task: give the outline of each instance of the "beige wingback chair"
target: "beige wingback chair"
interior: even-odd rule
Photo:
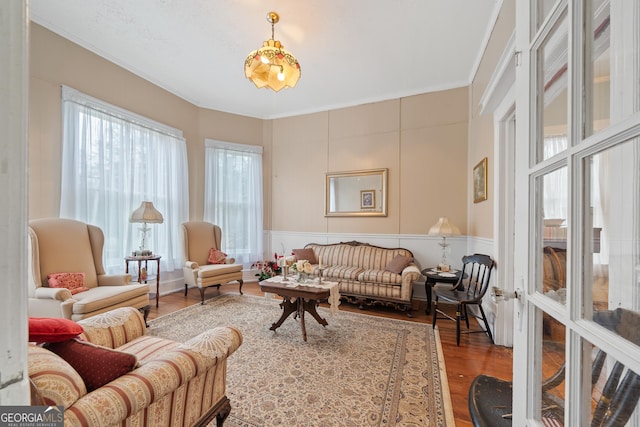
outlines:
[[[28,292],[29,302],[29,317],[61,317],[76,321],[120,307],[133,307],[144,310],[145,322],[149,311],[148,285],[131,284],[131,276],[127,274],[115,275],[107,275],[104,270],[102,257],[103,253],[104,235],[99,227],[75,220],[58,218],[29,220],[29,288]],[[48,275],[56,273],[85,273],[85,285],[89,290],[73,294],[67,288],[51,288],[48,284]]]
[[[227,258],[225,264],[208,264],[209,252],[213,248],[221,250],[221,244],[222,232],[219,226],[207,222],[194,221],[181,224],[181,232],[183,244],[183,252],[184,260],[183,271],[185,283],[185,296],[190,286],[199,288],[202,303],[204,303],[204,292],[207,287],[215,286],[219,288],[222,285],[235,281],[239,282],[239,291],[242,295],[243,276],[241,264],[235,264],[235,259]]]

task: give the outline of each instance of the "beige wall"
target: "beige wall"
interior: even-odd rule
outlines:
[[[464,166],[467,162],[467,88],[460,88],[307,115],[273,120],[273,155],[271,169],[273,186],[272,203],[272,230],[341,233],[406,234],[425,234],[440,216],[447,216],[466,233],[466,193],[468,172]],[[324,185],[326,172],[388,168],[388,217],[324,217]]]
[[[61,128],[60,85],[67,85],[89,95],[182,130],[187,142],[189,165],[190,215],[193,220],[202,218],[204,183],[204,138],[263,146],[265,229],[272,230],[339,233],[408,234],[425,234],[439,216],[447,216],[466,233],[469,171],[467,149],[469,89],[461,88],[312,114],[274,120],[261,120],[200,108],[162,89],[36,24],[31,24],[31,33],[29,214],[30,218],[58,216],[60,191]],[[388,216],[381,218],[325,218],[324,213],[325,172],[369,169],[389,168]]]
[[[29,117],[29,218],[59,216],[61,149],[61,85],[66,85],[87,94],[183,131],[187,144],[189,163],[190,215],[192,219],[200,219],[203,213],[204,163],[204,137],[258,145],[262,144],[263,124],[261,120],[199,108],[36,24],[31,22],[30,45]]]
[[[485,157],[488,158],[487,200],[479,203],[473,203],[473,190],[471,180],[469,180],[467,189],[468,223],[468,234],[477,237],[493,238],[494,234],[493,225],[495,194],[492,194],[495,188],[494,177],[494,136],[493,115],[480,115],[480,101],[495,70],[497,64],[514,29],[515,23],[515,0],[504,0],[502,7],[476,74],[470,87],[468,104],[469,112],[468,157],[467,170],[471,171],[473,167]]]

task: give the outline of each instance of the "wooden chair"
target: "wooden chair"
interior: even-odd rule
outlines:
[[[432,327],[435,328],[438,316],[456,321],[456,335],[457,345],[460,346],[460,322],[463,317],[466,322],[467,329],[469,329],[469,314],[483,320],[486,328],[484,331],[468,331],[471,332],[486,332],[493,343],[493,338],[487,318],[482,307],[482,300],[489,286],[491,273],[495,263],[489,256],[481,254],[475,254],[462,257],[463,264],[462,273],[458,282],[451,288],[442,288],[434,287],[435,297]],[[457,304],[455,318],[438,309],[438,302],[441,301],[450,304]],[[471,312],[466,308],[471,305],[476,305],[481,315],[479,316]]]
[[[625,425],[633,413],[640,398],[640,375],[627,369],[616,360],[612,365],[592,415],[591,427],[612,427]],[[511,418],[512,406],[512,382],[485,375],[480,375],[473,380],[469,390],[468,403],[470,417],[475,427],[509,427],[513,424]],[[594,315],[594,321],[639,345],[640,313],[619,308],[612,311],[606,310],[598,312]],[[557,372],[542,384],[542,425],[564,425],[564,402],[550,392],[565,381],[565,368],[564,363]],[[602,373],[607,355],[603,350],[599,350],[592,363],[591,384],[595,388]]]

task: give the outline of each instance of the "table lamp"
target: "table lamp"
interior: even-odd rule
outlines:
[[[450,223],[447,217],[440,217],[437,223],[430,227],[428,235],[433,236],[438,236],[442,237],[442,241],[439,244],[442,248],[441,262],[439,266],[440,269],[447,271],[449,270],[449,265],[446,258],[447,248],[448,244],[446,240],[447,237],[460,235],[459,229],[454,225]]]
[[[147,201],[143,201],[139,207],[135,210],[132,213],[129,220],[130,223],[141,223],[144,225],[138,229],[141,231],[141,241],[139,250],[133,252],[133,256],[148,256],[152,255],[152,251],[146,248],[146,236],[150,229],[147,223],[163,223],[163,217],[161,213],[155,209],[152,202]]]

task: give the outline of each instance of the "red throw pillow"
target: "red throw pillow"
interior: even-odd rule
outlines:
[[[208,260],[209,265],[210,264],[224,264],[226,261],[227,254],[217,249],[211,247]]]
[[[398,255],[389,262],[385,268],[386,271],[389,271],[397,274],[401,274],[405,267],[406,267],[414,260],[410,257]]]
[[[63,342],[46,344],[45,348],[55,353],[63,359],[76,370],[83,380],[88,392],[92,391],[133,370],[137,364],[137,359],[135,355],[103,347],[76,338]]]
[[[81,272],[79,273],[58,273],[50,274],[47,276],[49,287],[54,288],[65,288],[69,290],[73,294],[89,290],[90,289],[84,286],[85,273]]]
[[[29,342],[43,343],[48,342],[57,342],[69,340],[76,337],[83,332],[82,326],[75,322],[64,318],[39,318],[31,317],[27,320],[29,321]]]
[[[296,260],[308,260],[310,264],[315,264],[317,263],[315,255],[312,248],[305,248],[303,249],[293,249],[292,252],[296,258]]]

